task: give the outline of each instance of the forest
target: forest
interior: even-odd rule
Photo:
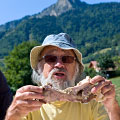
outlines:
[[[92,5],[86,4],[82,4],[81,6],[71,10],[57,17],[53,16],[45,16],[41,18],[37,18],[33,15],[32,17],[28,16],[25,16],[25,17],[15,21],[9,22],[4,25],[0,25],[0,59],[2,59],[9,54],[10,51],[13,50],[14,46],[16,46],[25,41],[36,41],[40,44],[47,35],[52,34],[56,34],[61,32],[65,32],[69,34],[73,39],[75,42],[78,49],[82,52],[83,56],[84,63],[88,63],[88,62],[97,58],[98,58],[98,56],[104,52],[106,52],[111,55],[115,56],[120,54],[120,3],[104,3],[100,4],[96,4]],[[102,49],[103,52],[101,52]]]

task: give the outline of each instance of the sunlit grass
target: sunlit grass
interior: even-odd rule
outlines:
[[[120,106],[120,76],[118,77],[116,77],[109,80],[111,80],[114,85],[115,83],[116,93],[116,97],[119,104]]]

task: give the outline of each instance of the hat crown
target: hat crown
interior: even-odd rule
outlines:
[[[60,46],[63,47],[61,46],[65,47],[66,46],[67,47],[71,47],[75,48],[75,46],[74,42],[70,36],[68,34],[64,33],[60,33],[56,35],[55,34],[49,35],[45,38],[42,44],[42,46],[45,45],[54,45],[57,46],[55,45]]]

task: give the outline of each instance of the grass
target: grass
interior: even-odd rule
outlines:
[[[120,76],[118,77],[117,77],[110,79],[115,86],[116,90],[116,98],[120,106]]]
[[[105,53],[110,50],[112,50],[112,48],[106,48],[104,49],[103,49],[99,51],[94,53],[93,55]],[[120,49],[119,48],[119,46],[115,47],[116,50]]]
[[[111,50],[111,48],[106,48],[99,51],[100,52],[95,52],[94,55],[99,54],[105,53],[109,50]]]

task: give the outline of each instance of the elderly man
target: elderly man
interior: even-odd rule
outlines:
[[[120,120],[120,109],[118,104],[115,98],[115,88],[111,81],[107,80],[104,78],[100,76],[96,76],[89,81],[93,84],[97,83],[95,87],[93,87],[91,91],[92,93],[96,93],[101,90],[101,92],[104,96],[104,100],[100,103],[96,102],[95,100],[91,100],[88,104],[84,104],[80,102],[59,101],[55,101],[50,103],[46,103],[44,100],[45,97],[43,93],[43,89],[42,87],[34,86],[31,85],[25,86],[17,90],[16,94],[12,103],[7,112],[5,120],[107,120],[107,116],[108,114],[110,120]],[[30,58],[31,66],[33,70],[33,80],[39,85],[46,86],[44,85],[50,84],[52,85],[54,89],[64,90],[68,87],[76,86],[75,85],[76,81],[80,81],[78,80],[83,70],[82,57],[80,52],[76,49],[71,38],[70,38],[68,34],[64,33],[61,33],[57,35],[50,35],[46,37],[42,45],[34,47],[31,51]]]

